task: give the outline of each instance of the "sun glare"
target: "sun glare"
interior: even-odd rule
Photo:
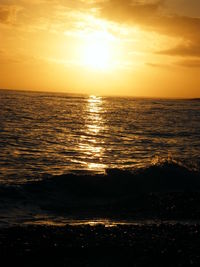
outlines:
[[[113,67],[112,56],[113,45],[111,36],[106,32],[95,32],[94,34],[90,34],[86,39],[83,47],[82,54],[82,62],[83,66],[89,68],[89,69],[105,71],[105,70],[109,70]]]
[[[84,63],[85,65],[94,69],[96,69],[103,70],[108,68],[109,66],[109,49],[107,45],[102,42],[97,43],[99,42],[94,41],[93,43],[89,44],[85,47],[84,54]]]

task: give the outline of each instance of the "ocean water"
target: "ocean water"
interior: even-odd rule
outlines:
[[[79,96],[63,94],[40,93],[7,91],[0,90],[0,182],[8,183],[24,182],[41,178],[45,175],[58,175],[66,173],[87,171],[96,172],[103,172],[108,168],[130,169],[144,167],[159,159],[165,159],[169,157],[184,162],[198,166],[200,161],[200,101],[183,100],[144,99],[89,96]]]
[[[135,172],[157,166],[162,162],[169,162],[164,167],[164,172],[170,174],[165,176],[171,178],[170,172],[175,169],[177,174],[176,165],[186,168],[180,170],[181,176],[187,176],[187,171],[198,171],[200,164],[200,100],[189,100],[149,99],[138,98],[116,97],[84,96],[50,93],[23,92],[0,90],[0,225],[50,220],[59,223],[70,219],[71,210],[78,207],[81,202],[87,209],[92,203],[97,206],[106,202],[110,203],[108,199],[109,192],[114,195],[117,189],[113,186],[116,177],[120,180],[126,181],[123,174],[124,169]],[[121,181],[124,195],[130,193]],[[82,182],[83,175],[88,175],[87,182]],[[99,200],[100,191],[107,196]],[[111,179],[106,183],[105,172]],[[142,187],[146,183],[141,174]],[[156,170],[150,173],[152,177],[156,174]],[[90,190],[94,193],[89,200]],[[152,182],[148,182],[148,186],[152,186]],[[100,182],[102,178],[106,185]],[[98,194],[98,200],[94,197]]]

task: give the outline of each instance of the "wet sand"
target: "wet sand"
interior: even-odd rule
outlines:
[[[182,225],[178,223],[172,224],[162,224],[138,225],[117,225],[113,227],[106,227],[103,225],[79,225],[75,226],[67,225],[61,227],[55,226],[35,225],[31,225],[20,227],[15,227],[4,229],[0,229],[0,254],[1,262],[5,262],[3,266],[12,266],[16,265],[33,267],[40,266],[86,266],[90,267],[101,266],[179,266],[200,266],[200,225]]]

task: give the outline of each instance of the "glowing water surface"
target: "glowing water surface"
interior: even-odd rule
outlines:
[[[81,174],[85,172],[96,173],[104,173],[106,168],[135,169],[148,166],[158,158],[167,158],[169,154],[174,158],[185,162],[199,165],[200,159],[200,101],[130,98],[103,97],[95,96],[81,96],[62,94],[19,92],[0,90],[0,150],[0,183],[22,183],[32,180],[43,179],[47,175],[57,175],[75,172]]]

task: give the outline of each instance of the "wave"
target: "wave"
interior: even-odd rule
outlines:
[[[171,192],[200,192],[200,173],[198,170],[187,167],[184,165],[170,159],[171,160],[160,161],[146,168],[142,168],[135,170],[111,169],[107,169],[105,174],[90,174],[90,173],[81,175],[73,174],[69,174],[57,176],[53,176],[45,177],[39,181],[29,182],[22,185],[0,185],[0,198],[10,198],[14,200],[21,199],[25,199],[34,202],[44,201],[54,203],[58,202],[62,203],[66,201],[75,202],[79,199],[97,199],[102,198],[106,199],[134,195],[134,194],[156,192],[162,193]]]
[[[105,174],[95,174],[88,173],[80,175],[73,174],[69,174],[57,176],[45,177],[41,180],[19,185],[0,185],[0,226],[10,225],[22,223],[29,223],[54,221],[59,223],[68,220],[103,218],[118,219],[118,220],[156,219],[200,219],[200,175],[199,171],[172,160],[160,161],[146,168],[134,170],[107,169]]]

